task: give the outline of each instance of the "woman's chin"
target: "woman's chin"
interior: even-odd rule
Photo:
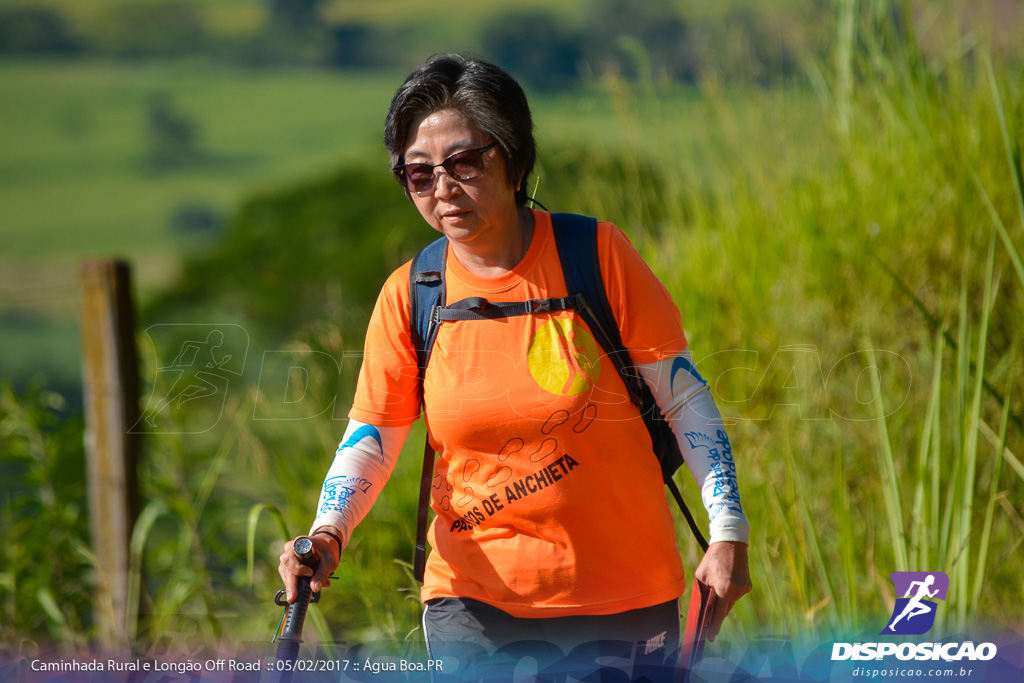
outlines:
[[[477,232],[477,223],[471,219],[465,218],[454,220],[443,219],[437,228],[453,241],[461,241],[471,237]]]

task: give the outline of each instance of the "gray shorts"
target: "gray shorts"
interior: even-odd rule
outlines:
[[[434,674],[433,681],[504,681],[521,680],[535,673],[537,681],[570,682],[574,680],[591,682],[672,681],[679,647],[680,617],[677,600],[650,607],[610,615],[539,618],[519,618],[479,601],[460,598],[436,598],[427,602],[423,614],[423,625],[429,657],[442,660],[441,671]]]

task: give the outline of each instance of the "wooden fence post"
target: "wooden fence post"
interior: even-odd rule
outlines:
[[[138,361],[134,338],[135,329],[129,264],[119,260],[84,261],[80,268],[84,400],[86,424],[85,438],[92,548],[97,562],[97,581],[94,597],[94,613],[100,647],[108,651],[127,648],[126,625],[130,535],[139,510],[137,466],[139,435],[129,432],[139,419],[139,392]]]

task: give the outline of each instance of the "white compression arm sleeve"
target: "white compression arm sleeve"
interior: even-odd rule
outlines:
[[[641,375],[651,390],[658,405],[673,431],[688,468],[701,490],[703,503],[708,512],[710,523],[710,542],[727,541],[749,542],[749,524],[743,512],[737,480],[736,467],[730,443],[720,415],[705,381],[700,376],[692,362],[689,349],[658,362],[638,366]]]
[[[392,472],[411,425],[396,427],[378,427],[350,419],[348,427],[324,482],[317,509],[317,516],[310,531],[325,525],[336,526],[341,532],[342,549],[347,546],[353,530],[369,511]]]

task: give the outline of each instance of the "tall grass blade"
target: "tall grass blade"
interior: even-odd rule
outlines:
[[[854,529],[852,524],[839,524],[840,547],[845,585],[844,616],[845,623],[842,625],[847,629],[852,629],[857,619],[856,587],[858,583],[856,575],[855,557]],[[842,460],[842,448],[841,441],[837,438],[834,460],[834,513],[847,520],[852,519],[849,498],[847,491],[847,483]]]
[[[978,553],[978,561],[976,569],[973,590],[971,595],[970,614],[973,619],[977,614],[982,590],[984,583],[984,577],[991,537],[991,533],[995,507],[1001,495],[999,491],[999,482],[1002,464],[1005,458],[999,456],[1005,448],[1007,429],[1009,421],[1010,389],[1006,392],[1008,399],[1004,407],[1000,425],[999,439],[990,487],[988,504],[986,510]],[[1010,376],[1014,378],[1015,372],[1011,371]],[[1013,363],[1014,371],[1017,363]]]
[[[786,612],[780,595],[780,590],[776,583],[769,554],[773,549],[771,545],[763,541],[759,544],[752,537],[751,542],[751,547],[761,547],[765,549],[763,554],[752,556],[750,565],[751,577],[758,593],[764,601],[764,609],[768,614],[781,615]],[[413,582],[411,567],[409,573],[409,582]],[[737,604],[738,609],[743,601]]]
[[[335,657],[335,651],[334,644],[335,640],[328,624],[320,609],[312,604],[307,612],[307,617],[311,623],[318,637],[320,646],[326,659],[331,659]]]
[[[856,37],[856,30],[857,0],[839,0],[837,7],[838,13],[836,31],[836,57],[837,91],[835,97],[838,128],[844,138],[848,138],[850,134],[851,118],[851,103],[853,91],[853,65],[854,45]]]
[[[938,430],[935,426],[939,418],[940,409],[943,349],[941,335],[935,341],[936,354],[933,369],[931,390],[922,428],[914,493],[911,556],[918,567],[931,566],[928,549],[932,542],[931,523],[937,523],[937,498],[932,499],[934,504],[930,507],[925,506],[926,485],[931,480],[928,475],[930,471],[937,475],[939,470]],[[938,482],[931,479],[934,494],[938,487]],[[930,463],[932,456],[936,459],[936,463]]]
[[[873,403],[875,409],[879,443],[878,451],[881,462],[884,480],[882,488],[886,507],[886,518],[890,533],[895,563],[898,571],[907,571],[909,567],[907,545],[898,476],[886,422],[886,412],[877,370],[870,373],[872,390],[874,394]],[[873,349],[869,342],[867,352],[872,368],[878,368]]]
[[[83,639],[75,633],[68,623],[66,618],[57,603],[51,591],[48,587],[41,587],[36,594],[36,599],[43,611],[47,616],[52,624],[58,629],[64,642],[74,645],[80,645]]]
[[[1000,451],[1002,457],[1014,472],[1024,481],[1024,467],[1019,458],[1004,445]],[[993,446],[997,446],[1001,443],[998,435],[990,428],[986,422],[982,421],[979,426],[982,433],[990,442]]]
[[[254,583],[255,559],[255,540],[258,524],[261,514],[265,511],[269,512],[277,522],[283,540],[291,538],[284,516],[276,505],[268,503],[260,503],[252,506],[249,512],[247,522],[247,571],[249,588],[252,588]]]
[[[130,541],[129,569],[126,604],[126,632],[129,642],[134,642],[138,634],[139,607],[141,592],[141,572],[143,555],[147,540],[154,524],[159,517],[169,513],[166,504],[159,500],[153,500],[148,503],[140,514],[134,526]]]
[[[940,557],[944,557],[946,566],[954,566],[959,548],[957,543],[958,535],[955,527],[959,519],[954,513],[962,492],[963,440],[962,435],[965,418],[965,395],[968,378],[970,361],[966,350],[970,347],[970,327],[968,323],[968,293],[967,289],[968,271],[968,255],[965,253],[965,262],[961,284],[958,331],[956,349],[955,400],[954,404],[955,418],[952,422],[953,449],[952,460],[949,464],[950,484],[947,488],[940,531]],[[938,619],[944,620],[944,613],[939,615]]]
[[[1024,261],[1012,240],[998,212],[993,204],[989,195],[977,175],[975,173],[974,181],[980,195],[1004,246],[1022,286],[1024,286]]]
[[[989,52],[985,50],[984,57],[989,83],[991,89],[1002,136],[1004,148],[1016,197],[1022,228],[1024,228],[1024,186],[1013,152],[1013,143],[1011,139],[1006,117],[1004,104],[995,79],[995,75]]]
[[[824,562],[817,538],[817,532],[813,523],[811,514],[806,503],[807,497],[797,494],[795,503],[800,513],[806,543],[810,551],[810,557],[825,590],[825,596],[821,599],[828,607],[834,627],[838,622],[839,617],[831,575]],[[787,462],[792,480],[798,492],[811,490],[803,479],[800,468],[793,457],[792,449],[787,448]]]
[[[975,362],[975,379],[970,410],[964,425],[966,429],[964,448],[964,472],[963,495],[961,501],[959,528],[961,536],[958,542],[965,550],[969,549],[971,539],[974,492],[976,475],[978,438],[983,389],[982,382],[985,366],[989,316],[993,300],[995,233],[990,239],[985,268],[985,284],[982,310]],[[959,596],[957,612],[957,628],[962,631],[966,624],[969,605],[970,552],[963,552],[955,566],[957,592]]]
[[[940,523],[941,475],[943,469],[942,446],[941,440],[942,414],[941,409],[936,412],[931,428],[932,432],[931,482],[930,521],[930,532],[933,536]],[[941,407],[941,396],[942,388],[940,384],[934,388],[937,404]],[[941,366],[943,354],[943,347],[937,341],[936,350],[939,356],[936,362]],[[935,550],[934,562],[938,562],[940,558],[944,557],[944,551],[941,547]],[[933,566],[928,562],[921,565],[921,567]],[[929,552],[928,561],[933,560]],[[931,544],[924,544],[927,549]]]
[[[773,508],[775,510],[777,523],[782,527],[784,543],[782,544],[783,550],[780,551],[783,555],[790,573],[790,580],[794,590],[797,607],[802,614],[809,607],[808,597],[804,591],[806,583],[803,579],[801,569],[802,563],[797,563],[794,551],[799,545],[792,526],[789,521],[791,515],[784,509],[774,485],[770,483],[764,487],[767,492]]]

